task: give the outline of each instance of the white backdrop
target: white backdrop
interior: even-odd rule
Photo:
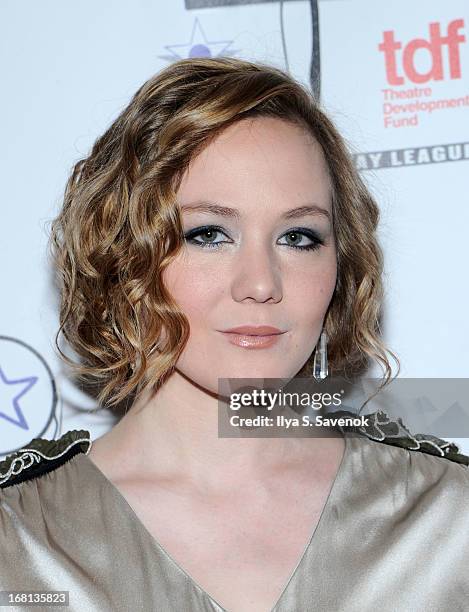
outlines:
[[[309,85],[313,42],[319,44],[312,18],[315,3],[302,0],[288,2],[220,0],[121,0],[62,2],[58,0],[4,0],[0,5],[2,32],[0,39],[2,160],[0,167],[2,194],[0,235],[2,266],[2,287],[0,339],[0,455],[8,453],[37,437],[57,437],[69,429],[88,429],[94,439],[110,428],[115,420],[106,410],[91,415],[78,409],[94,408],[94,402],[67,381],[52,345],[59,320],[47,257],[48,222],[58,213],[66,177],[73,163],[82,157],[146,79],[179,57],[225,55],[265,61],[289,70],[297,79]],[[386,258],[385,340],[400,357],[404,377],[469,377],[469,341],[466,236],[469,220],[467,187],[469,148],[469,5],[466,0],[427,0],[423,2],[359,0],[321,0],[318,9],[319,41],[322,101],[355,152],[357,164],[378,199],[382,212],[380,235]],[[464,452],[469,452],[468,439],[461,441]]]

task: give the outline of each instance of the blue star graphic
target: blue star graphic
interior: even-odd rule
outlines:
[[[13,380],[8,380],[0,367],[0,382],[6,385],[15,385],[22,384],[24,385],[17,395],[12,398],[11,403],[17,417],[9,416],[7,412],[0,411],[0,418],[3,418],[12,423],[28,431],[29,427],[19,404],[19,399],[28,392],[37,381],[38,377],[34,376]],[[11,409],[9,414],[12,414]]]
[[[173,61],[177,59],[183,59],[195,57],[216,57],[221,55],[228,56],[232,56],[240,51],[236,49],[229,50],[228,48],[233,42],[232,40],[214,41],[209,41],[206,37],[198,18],[195,18],[194,24],[190,40],[190,42],[181,44],[171,45],[165,45],[165,47],[170,53],[170,55],[160,55],[159,57],[168,61]]]

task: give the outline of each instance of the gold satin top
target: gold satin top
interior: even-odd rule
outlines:
[[[454,612],[469,610],[469,467],[446,458],[378,442],[363,436],[345,434],[345,452],[320,519],[272,612]],[[214,612],[225,612],[223,607],[198,585],[149,533],[120,492],[87,456],[91,443],[88,432],[73,431],[52,442],[55,460],[47,462],[33,443],[29,453],[19,453],[19,461],[0,462],[0,590],[19,591],[69,591],[69,607],[46,608],[79,612]],[[6,609],[25,610],[38,608],[15,607]]]

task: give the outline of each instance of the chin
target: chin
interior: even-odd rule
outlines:
[[[290,379],[296,375],[292,370],[287,369],[283,366],[278,366],[266,367],[265,364],[256,368],[254,367],[247,367],[246,365],[237,367],[231,367],[230,372],[225,375],[220,375],[219,378],[232,378],[263,379],[276,378],[283,379],[287,378]]]

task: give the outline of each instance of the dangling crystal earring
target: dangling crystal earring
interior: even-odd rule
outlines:
[[[325,330],[323,329],[316,347],[313,364],[313,375],[316,380],[321,380],[325,379],[328,375],[327,343],[327,335]]]

